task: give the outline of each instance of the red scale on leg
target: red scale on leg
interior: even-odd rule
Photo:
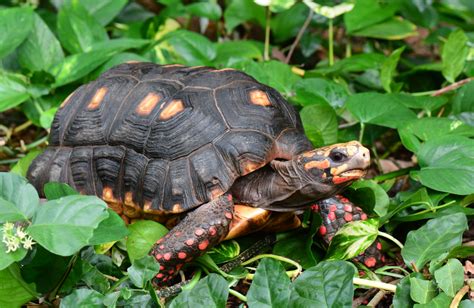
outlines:
[[[376,264],[376,259],[373,257],[369,257],[365,259],[364,262],[365,265],[370,268],[375,266]]]
[[[186,259],[187,255],[185,252],[179,252],[178,254],[178,258],[181,259]]]
[[[160,279],[164,277],[164,274],[162,273],[160,273],[155,276],[159,279]]]
[[[347,212],[352,212],[353,208],[351,205],[347,204],[345,204],[344,207],[344,211]]]
[[[163,256],[163,258],[167,261],[169,261],[171,258],[171,253],[165,253]]]
[[[328,216],[327,216],[330,221],[334,221],[336,218],[336,216],[334,212],[332,212],[328,213]]]
[[[158,254],[154,257],[158,260],[159,260],[163,258],[162,254]]]
[[[199,228],[197,229],[196,229],[194,233],[195,233],[195,235],[199,236],[203,235],[205,231],[203,229]]]
[[[352,214],[348,213],[345,213],[344,216],[344,220],[347,222],[353,221],[351,220],[353,219]]]
[[[160,265],[160,271],[164,270],[166,268],[162,265]]]
[[[331,212],[335,212],[337,209],[337,205],[335,204],[331,204],[329,208],[330,213]]]
[[[206,239],[204,240],[200,243],[199,244],[198,246],[199,250],[203,251],[204,250],[208,247],[209,243],[210,242]]]
[[[159,249],[162,250],[166,247],[162,244],[162,245],[159,246]]]
[[[367,220],[367,215],[364,213],[362,213],[361,216],[361,220]]]
[[[324,226],[320,226],[319,231],[320,235],[323,236],[327,233],[327,228]]]
[[[209,235],[212,236],[216,235],[217,233],[217,229],[213,226],[212,225],[209,229]]]
[[[185,244],[188,246],[192,246],[194,243],[194,239],[189,239],[185,241]]]
[[[318,212],[320,208],[319,209],[319,205],[315,204],[311,206],[311,210],[314,212]]]
[[[378,250],[382,250],[382,246],[380,242],[377,242],[376,247]]]
[[[231,212],[225,212],[224,214],[226,218],[230,220],[233,219],[233,216]]]

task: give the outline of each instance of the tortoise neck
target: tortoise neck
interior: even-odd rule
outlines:
[[[286,199],[298,191],[301,187],[301,183],[294,161],[279,161],[275,160],[266,166],[237,180],[232,186],[231,191],[236,204],[244,204],[256,207],[267,207],[273,203],[279,201]]]

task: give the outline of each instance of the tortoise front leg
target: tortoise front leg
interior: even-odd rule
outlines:
[[[175,227],[164,237],[155,243],[150,253],[160,264],[160,271],[153,281],[155,285],[160,285],[169,280],[179,271],[184,264],[203,254],[212,247],[219,243],[228,233],[230,223],[233,217],[233,204],[231,195],[227,194],[200,206],[200,207],[190,213]]]

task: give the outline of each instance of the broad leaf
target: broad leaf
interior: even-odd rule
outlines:
[[[374,219],[370,219],[363,221],[354,221],[343,225],[338,231],[330,243],[327,254],[327,259],[340,260],[344,260],[356,257],[357,256],[368,248],[375,240],[378,234],[378,221]]]
[[[412,36],[417,36],[416,26],[412,23],[406,20],[399,18],[393,18],[382,22],[362,29],[354,32],[353,31],[352,35],[374,38],[390,40],[400,40]]]
[[[56,254],[64,256],[72,255],[81,248],[87,245],[99,223],[108,217],[107,206],[103,201],[94,196],[88,196],[72,195],[55,200],[49,201],[41,206],[34,217],[32,225],[28,227],[27,231],[33,238],[36,241],[48,250]]]
[[[147,255],[139,259],[134,260],[133,264],[127,270],[130,278],[134,285],[138,287],[143,288],[147,282],[153,278],[160,270],[160,265],[153,256]]]
[[[464,269],[462,264],[459,260],[455,259],[449,259],[445,265],[433,273],[439,288],[443,290],[448,296],[454,297],[459,290],[464,284]]]
[[[300,114],[304,129],[308,137],[315,147],[319,147],[337,142],[337,132],[338,126],[336,114],[333,108],[328,105],[318,104],[304,107],[301,111]]]
[[[289,307],[351,307],[354,290],[352,280],[355,271],[352,265],[344,261],[324,261],[305,271],[294,281],[289,304]]]
[[[226,8],[224,14],[225,26],[228,33],[231,33],[235,27],[244,22],[249,21],[257,21],[261,25],[265,25],[265,10],[263,7],[259,6],[252,0],[233,0]]]
[[[27,250],[20,246],[16,251],[7,253],[7,248],[4,242],[0,240],[0,271],[5,269],[11,265],[13,263],[22,260],[27,254]],[[0,227],[0,232],[4,233],[3,232],[1,228],[1,225]],[[0,297],[0,304],[1,302],[1,295]]]
[[[350,200],[355,203],[363,207],[366,212],[375,212],[378,216],[382,216],[386,215],[389,205],[390,200],[387,194],[383,188],[373,180],[359,180],[352,184],[348,191],[350,194]]]
[[[347,108],[361,123],[369,123],[392,128],[401,127],[405,125],[411,120],[416,118],[416,114],[404,106],[396,95],[390,94],[383,94],[367,92],[365,93],[360,93],[349,97],[346,103]]]
[[[118,241],[126,237],[129,233],[124,221],[118,214],[111,209],[108,209],[109,216],[105,220],[101,221],[97,228],[94,230],[93,237],[89,240],[89,244],[96,245],[110,242],[114,241]]]
[[[120,12],[124,8],[128,1],[126,0],[103,0],[99,1],[93,0],[81,0],[81,3],[91,16],[92,16],[103,26],[104,26],[111,22]]]
[[[39,15],[35,13],[33,17],[34,23],[34,31],[31,31],[26,39],[18,49],[18,59],[21,65],[31,71],[47,71],[49,68],[63,60],[64,54],[60,44],[53,33]]]
[[[43,189],[45,195],[48,200],[53,200],[58,199],[65,196],[74,195],[79,195],[79,193],[67,184],[63,183],[54,182],[50,182],[45,184]]]
[[[213,261],[217,264],[219,264],[227,262],[237,257],[240,253],[240,247],[237,241],[233,240],[227,240],[214,247],[209,251],[208,250],[207,255],[211,257]]]
[[[380,77],[383,88],[388,92],[392,92],[392,87],[393,77],[395,76],[396,72],[396,68],[398,64],[401,55],[405,48],[406,47],[400,47],[392,52],[391,54],[384,62],[381,69]]]
[[[82,288],[83,289],[75,289],[72,293],[61,299],[61,303],[60,307],[64,308],[69,307],[98,307],[102,306],[102,302],[105,296],[94,290]]]
[[[168,231],[164,226],[156,222],[149,220],[143,220],[132,223],[129,227],[130,234],[127,239],[126,245],[129,256],[132,262],[137,259],[139,259],[147,255],[155,242],[166,234]]]
[[[188,307],[190,308],[197,307],[222,308],[226,306],[228,295],[228,290],[227,281],[222,277],[216,274],[211,274],[200,280],[193,289],[183,291],[170,303],[170,308],[177,308]]]
[[[409,232],[404,246],[401,252],[403,258],[406,264],[410,266],[415,265],[420,271],[427,262],[436,258],[442,254],[449,251],[453,248],[461,245],[463,232],[467,229],[467,220],[465,215],[461,213],[457,213],[433,219],[429,221],[423,226],[417,230]]]
[[[299,80],[295,83],[294,87],[296,96],[292,98],[303,106],[307,106],[317,104],[328,104],[335,108],[343,107],[349,95],[347,89],[342,85],[330,80],[319,78],[307,78]]]
[[[0,59],[4,57],[16,49],[25,39],[29,34],[33,25],[33,9],[26,7],[20,8],[16,8],[0,9],[0,29],[3,29],[0,33]]]
[[[28,92],[26,87],[26,83],[23,76],[18,74],[8,74],[0,71],[0,112],[4,111],[17,106],[26,101],[30,96]]]
[[[278,14],[272,17],[271,22],[271,26],[272,36],[276,42],[283,42],[291,38],[296,36],[299,30],[300,30],[306,19],[309,11],[307,6],[302,3],[298,3],[289,9]]]
[[[431,139],[421,145],[417,153],[418,158],[421,169],[417,175],[422,184],[430,188],[440,191],[463,195],[468,195],[474,193],[474,140],[465,137],[449,136],[439,137],[435,139]]]
[[[444,308],[449,307],[453,299],[453,298],[449,296],[444,293],[440,293],[440,294],[429,301],[428,303],[424,304],[416,304],[412,307],[417,308]],[[459,307],[462,308],[461,304]]]
[[[172,46],[174,50],[179,56],[182,64],[191,65],[205,65],[212,66],[212,61],[216,56],[216,50],[215,45],[204,36],[187,30],[179,30],[168,33],[163,39]]]
[[[11,173],[0,173],[0,198],[10,202],[9,206],[14,205],[22,214],[25,219],[30,219],[34,215],[36,211],[39,206],[39,197],[36,189],[23,178],[15,174]]]
[[[16,263],[7,268],[0,271],[0,307],[19,307],[26,303],[35,297],[34,285],[24,282],[20,272],[19,266]]]
[[[341,60],[336,62],[333,66],[317,68],[313,71],[309,71],[304,75],[307,77],[318,77],[319,75],[338,74],[342,73],[361,72],[371,69],[376,69],[380,68],[385,60],[385,58],[382,54],[376,53],[368,53],[364,54],[358,54]]]
[[[216,45],[216,58],[213,62],[220,65],[226,66],[239,61],[243,59],[253,59],[262,60],[262,51],[258,46],[257,42],[245,40],[239,41],[227,41],[221,42]]]
[[[454,97],[453,102],[453,113],[457,114],[465,112],[474,112],[474,81],[470,81],[469,83],[465,85],[460,89],[459,89]]]
[[[221,7],[216,3],[210,2],[199,2],[197,3],[193,3],[186,6],[185,8],[188,13],[192,15],[203,17],[207,18],[211,20],[217,20],[221,17],[222,13]]]
[[[398,94],[399,100],[404,106],[415,109],[422,109],[428,112],[430,112],[444,105],[448,102],[447,98],[443,96],[435,96],[437,97],[429,96],[415,96],[407,94],[402,93]],[[421,120],[425,118],[419,119]]]
[[[462,30],[459,29],[454,31],[449,35],[448,39],[445,44],[441,55],[443,66],[442,72],[444,77],[451,83],[455,82],[457,76],[462,72],[469,50],[468,44],[468,39],[466,35]]]
[[[414,301],[412,299],[410,295],[410,291],[411,287],[410,279],[415,277],[419,278],[423,278],[423,275],[420,273],[414,272],[400,280],[400,281],[396,286],[396,291],[393,298],[393,307],[396,308],[400,308],[411,307],[414,305]]]
[[[353,32],[381,22],[393,16],[400,5],[399,1],[393,1],[383,2],[375,0],[358,0],[355,4],[354,8],[349,12],[344,15],[344,20],[348,33],[352,33]]]
[[[34,159],[43,152],[43,150],[38,148],[35,148],[28,152],[28,154],[20,159],[11,169],[10,172],[13,173],[17,174],[23,177],[26,177],[28,169]]]
[[[63,5],[59,11],[57,22],[57,29],[60,41],[64,47],[72,54],[84,52],[88,50],[95,42],[104,41],[108,39],[106,31],[98,22],[95,18],[91,16],[88,12],[82,5],[79,0],[71,0]]]
[[[290,280],[286,274],[284,269],[280,262],[269,258],[264,258],[260,262],[249,290],[247,294],[248,304],[251,307],[287,307],[289,303],[289,299],[291,290],[290,287],[291,283]]]
[[[421,304],[425,304],[427,303],[436,296],[437,292],[436,284],[430,280],[426,280],[414,277],[415,278],[410,278],[410,286],[411,284],[410,294],[411,298],[416,302]]]

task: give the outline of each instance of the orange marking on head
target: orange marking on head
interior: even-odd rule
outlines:
[[[312,168],[324,169],[329,168],[330,164],[331,163],[327,160],[319,161],[313,160],[315,161],[311,161],[305,164],[304,167],[307,171],[308,170]]]
[[[102,87],[98,89],[92,98],[87,107],[87,109],[92,110],[93,110],[99,107],[108,90],[108,88],[106,87]]]
[[[168,103],[167,104],[167,105],[161,112],[159,119],[163,120],[167,120],[171,118],[184,110],[185,108],[183,101],[179,99],[175,99]]]
[[[62,108],[67,104],[68,104],[70,99],[75,92],[75,91],[73,92],[67,96],[67,98],[61,103],[60,108]]]
[[[209,242],[207,239],[203,241],[198,245],[199,250],[204,250],[208,247],[209,243]]]
[[[359,178],[358,176],[349,176],[345,177],[335,176],[333,178],[333,183],[337,185],[338,184],[339,184]]]
[[[145,116],[150,114],[154,109],[158,103],[162,98],[160,94],[154,93],[148,93],[146,97],[138,104],[135,110],[136,113],[142,116]]]
[[[255,105],[264,106],[271,106],[271,103],[267,95],[264,91],[260,90],[252,90],[250,93],[250,102]]]

